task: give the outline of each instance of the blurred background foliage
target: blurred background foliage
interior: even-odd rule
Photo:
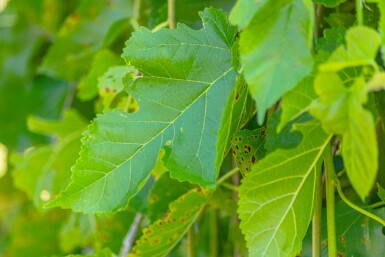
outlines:
[[[70,254],[90,254],[108,247],[114,254],[119,252],[123,239],[137,212],[148,214],[148,219],[143,221],[143,227],[166,212],[168,204],[186,191],[182,184],[174,182],[165,172],[156,182],[151,179],[126,210],[113,215],[96,216],[79,214],[57,209],[46,210],[42,206],[66,186],[70,178],[70,169],[77,159],[80,148],[80,137],[90,120],[102,111],[113,107],[128,111],[135,111],[135,102],[124,93],[121,79],[129,70],[120,57],[125,42],[140,25],[151,29],[167,20],[167,0],[0,0],[0,230],[0,256],[8,257],[35,256],[66,256]],[[212,5],[230,12],[236,0],[177,0],[176,5],[176,20],[195,28],[202,27],[198,12]],[[236,207],[220,213],[224,217],[221,237],[241,238],[236,224],[232,229],[228,222]],[[220,212],[215,208],[233,195],[227,192],[217,193],[212,202],[212,212]],[[196,246],[200,256],[208,256],[208,245],[202,244]],[[184,256],[181,250],[186,246],[183,241],[169,256]],[[199,222],[212,224],[210,212],[202,217]],[[165,203],[154,203],[151,199],[160,195]],[[232,245],[223,244],[221,251],[232,251]],[[169,194],[166,187],[174,184],[178,189]],[[98,256],[110,256],[110,250],[102,250]],[[203,231],[201,237],[210,231]],[[235,244],[245,244],[241,241]]]

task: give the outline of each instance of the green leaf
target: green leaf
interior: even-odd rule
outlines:
[[[292,123],[287,124],[278,134],[277,131],[277,127],[280,122],[281,112],[274,112],[269,119],[267,126],[268,127],[266,133],[267,134],[266,139],[265,148],[269,154],[276,150],[280,148],[283,149],[288,149],[297,147],[302,140],[302,136],[300,132],[296,131],[292,131]],[[309,120],[309,115],[303,115],[295,122],[302,123]]]
[[[104,109],[110,109],[113,101],[117,96],[117,95],[123,91],[124,87],[123,83],[123,79],[127,74],[131,74],[134,78],[138,76],[138,72],[133,68],[129,66],[115,66],[110,68],[100,77],[99,77],[97,86],[99,91],[99,94],[102,99],[102,102]],[[124,100],[129,101],[129,98]]]
[[[314,76],[308,76],[301,81],[296,87],[288,92],[283,96],[281,104],[282,112],[279,124],[277,128],[279,132],[291,121],[295,119],[304,113],[307,112],[311,104],[317,97],[313,87]]]
[[[313,0],[314,3],[318,4],[322,4],[327,7],[329,8],[333,8],[338,6],[340,4],[346,1],[347,0]]]
[[[320,97],[320,101],[314,104],[310,110],[311,114],[317,118],[322,122],[324,129],[330,133],[342,135],[342,154],[348,177],[359,196],[363,199],[368,195],[375,180],[378,166],[378,154],[374,119],[370,112],[364,109],[362,105],[367,102],[367,95],[365,81],[363,77],[358,77],[350,87],[346,87],[340,77],[334,73],[320,73],[315,80],[315,90]]]
[[[381,42],[381,37],[375,30],[368,27],[360,26],[356,26],[349,29],[346,34],[346,46],[340,46],[333,52],[328,61],[324,63],[319,66],[319,70],[323,72],[330,71],[338,71],[348,67],[370,65],[374,67],[378,67],[374,59],[376,55]]]
[[[317,39],[317,50],[322,50],[328,52],[332,52],[337,49],[340,45],[344,45],[346,43],[345,40],[345,35],[347,30],[345,27],[341,26],[336,26],[338,27],[333,27],[329,29],[325,29],[323,33],[324,37],[321,37]]]
[[[296,256],[301,248],[301,243],[312,217],[314,207],[315,187],[319,175],[320,161],[322,154],[330,139],[325,133],[318,122],[313,121],[298,125],[299,130],[303,135],[303,139],[298,147],[288,150],[277,150],[260,161],[242,181],[239,191],[239,207],[238,211],[241,221],[240,227],[246,238],[250,256],[256,257],[261,256]]]
[[[266,132],[266,126],[252,131],[248,130],[240,130],[234,133],[231,140],[232,146],[232,153],[235,158],[238,167],[243,176],[250,171],[253,166],[261,159],[265,156],[266,151],[264,147]]]
[[[175,30],[164,29],[153,33],[144,28],[134,34],[127,43],[123,56],[129,64],[139,70],[144,76],[128,80],[127,92],[136,99],[140,106],[139,112],[131,114],[115,111],[108,111],[96,118],[84,136],[81,157],[73,169],[72,181],[65,191],[47,206],[58,206],[84,212],[106,212],[123,208],[131,197],[136,194],[145,182],[156,162],[160,149],[165,146],[164,163],[173,178],[198,184],[207,187],[215,186],[216,177],[232,133],[240,125],[244,104],[240,99],[248,100],[246,89],[243,98],[237,95],[239,84],[235,87],[237,76],[233,63],[233,45],[235,41],[236,29],[228,24],[224,12],[211,8],[201,13],[205,28],[198,30],[193,30],[180,23]],[[232,110],[241,111],[234,114]]]
[[[385,72],[383,72],[379,71],[381,72],[376,72],[373,76],[371,80],[367,83],[366,87],[368,91],[376,91],[385,90]]]
[[[109,30],[114,24],[132,16],[132,0],[104,0],[96,2],[91,0],[85,0],[79,2],[78,6],[75,12],[68,16],[55,41],[44,56],[43,62],[40,68],[40,72],[47,74],[53,77],[64,79],[71,81],[77,80],[86,72],[90,65],[93,55],[99,50],[105,47],[104,40],[108,35]]]
[[[378,185],[378,195],[381,199],[381,200],[385,202],[385,190],[380,184],[376,184]]]
[[[14,167],[12,171],[15,186],[26,193],[36,206],[41,206],[51,199],[52,195],[56,194],[65,188],[69,181],[71,167],[76,161],[80,147],[80,140],[82,131],[86,128],[86,123],[74,110],[70,110],[65,113],[63,120],[59,121],[46,121],[32,116],[29,120],[29,125],[32,130],[36,132],[50,135],[57,136],[58,140],[55,144],[29,149],[21,155],[14,155],[10,161]]]
[[[129,257],[157,257],[166,256],[169,251],[175,246],[186,233],[189,228],[197,218],[211,195],[211,192],[199,188],[197,189],[193,189],[170,204],[169,212],[164,219],[160,219],[143,230],[143,236],[138,240]]]
[[[260,125],[264,119],[265,112],[270,107],[285,93],[296,86],[301,80],[309,74],[312,69],[312,58],[311,54],[313,19],[313,6],[310,0],[285,0],[283,1],[271,1],[259,9],[254,16],[251,22],[245,28],[241,34],[239,45],[244,76],[249,85],[249,89],[251,94],[256,101],[257,108],[259,112],[258,117]]]
[[[184,194],[191,188],[190,184],[186,182],[182,183],[178,181],[171,178],[170,177],[168,172],[166,172],[156,181],[154,186],[151,190],[148,205],[149,216],[151,221],[154,221],[161,218],[166,212],[170,203],[175,200],[180,196]]]
[[[236,24],[242,29],[246,27],[250,22],[259,9],[260,9],[269,1],[267,0],[257,0],[259,1],[251,0],[238,0],[231,12],[229,19],[231,23]]]
[[[111,66],[122,64],[123,62],[118,56],[109,50],[103,49],[95,54],[92,62],[90,70],[85,77],[84,76],[78,85],[76,90],[78,90],[77,95],[80,99],[84,101],[86,100],[90,100],[98,95],[98,88],[97,86],[98,82],[98,78],[102,76],[108,69]]]
[[[93,215],[87,215],[72,213],[62,227],[60,231],[60,245],[61,249],[65,252],[71,252],[75,250],[79,247],[83,247],[87,245],[91,245],[92,236],[95,232],[96,227],[96,223],[95,219]]]

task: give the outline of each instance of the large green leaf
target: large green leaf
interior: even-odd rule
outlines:
[[[55,144],[28,149],[21,155],[14,155],[11,160],[13,167],[12,173],[16,187],[25,192],[28,196],[33,201],[36,206],[40,206],[50,200],[52,194],[56,194],[65,188],[69,181],[70,175],[70,168],[75,163],[80,147],[80,140],[82,131],[86,129],[86,123],[74,110],[70,110],[65,113],[63,120],[57,121],[46,121],[32,116],[29,120],[29,127],[35,132],[59,137]]]
[[[141,107],[137,113],[129,114],[118,111],[109,111],[97,117],[84,135],[81,156],[73,170],[72,182],[50,206],[59,206],[85,212],[104,212],[116,210],[124,207],[129,199],[138,192],[147,179],[156,161],[161,148],[165,147],[166,153],[163,160],[173,178],[211,187],[215,186],[215,182],[220,165],[229,145],[229,137],[242,121],[244,107],[247,102],[247,93],[242,82],[236,83],[237,75],[233,57],[237,55],[232,45],[235,41],[236,29],[228,24],[224,12],[212,8],[200,13],[205,25],[202,30],[193,30],[180,23],[175,30],[164,29],[153,33],[144,28],[134,34],[127,44],[123,56],[127,62],[142,73],[143,77],[127,80],[127,92],[135,98]]]
[[[270,107],[285,93],[296,86],[312,69],[312,58],[311,54],[313,19],[313,5],[310,0],[288,0],[280,1],[270,0],[257,11],[252,19],[242,32],[240,38],[240,47],[241,61],[245,78],[249,85],[250,92],[256,102],[259,113],[258,119],[260,124],[264,119],[264,115],[267,109]],[[250,1],[249,8],[255,8],[255,4]]]
[[[333,52],[328,61],[320,65],[319,69],[324,72],[329,71],[336,71],[341,70],[344,68],[355,66],[368,65],[377,66],[377,65],[374,59],[376,55],[381,42],[381,37],[375,30],[368,27],[362,26],[356,26],[349,29],[346,34],[346,46],[340,46]]]
[[[245,235],[250,256],[256,257],[261,256],[267,257],[286,256],[295,256],[300,252],[302,240],[305,234],[313,213],[316,181],[319,177],[319,165],[322,154],[330,139],[325,133],[318,122],[311,121],[297,126],[299,131],[303,134],[303,139],[298,147],[288,150],[277,150],[260,161],[242,181],[239,191],[239,214],[241,221],[240,227]]]
[[[143,230],[143,236],[138,240],[129,257],[161,257],[166,256],[169,251],[175,246],[186,233],[189,228],[197,218],[211,195],[211,192],[198,188],[189,191],[170,204],[169,212],[164,219],[161,219],[155,222]]]
[[[350,87],[346,87],[340,77],[334,73],[321,73],[316,77],[315,84],[315,90],[320,97],[320,101],[312,106],[311,111],[312,115],[320,119],[326,131],[343,136],[342,147],[342,154],[348,177],[359,196],[363,199],[368,195],[375,180],[378,166],[378,154],[375,127],[375,124],[371,113],[362,106],[367,100],[367,95],[365,81],[363,77],[358,77]]]

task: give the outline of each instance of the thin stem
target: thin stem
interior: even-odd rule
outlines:
[[[195,239],[194,228],[194,224],[193,224],[188,231],[187,238],[187,252],[188,250],[187,256],[190,257],[195,257]]]
[[[385,204],[385,202],[381,201],[376,203],[375,203],[368,206],[369,208],[373,209],[384,206]]]
[[[177,0],[168,0],[168,20],[169,28],[174,29],[176,27],[175,16],[175,1]]]
[[[209,255],[211,257],[218,257],[218,219],[216,210],[213,208],[211,208],[209,212],[210,226],[210,236]]]
[[[139,24],[138,20],[140,16],[141,0],[135,0],[133,7],[133,12],[131,20],[130,19],[131,24],[135,31],[139,30],[140,25]]]
[[[363,5],[362,0],[356,0],[356,17],[358,25],[364,25],[363,18]]]
[[[219,185],[221,184],[226,180],[230,178],[239,171],[239,168],[235,168],[231,170],[220,178],[218,179],[217,184]]]
[[[336,235],[335,212],[335,179],[336,181],[332,152],[330,146],[326,148],[324,155],[325,175],[326,202],[327,208],[327,223],[328,245],[328,256],[337,256]]]
[[[168,26],[168,21],[165,21],[161,23],[156,26],[152,29],[152,32],[155,32],[159,30]]]
[[[142,217],[141,213],[137,213],[132,224],[123,241],[123,242],[122,246],[120,250],[119,257],[125,257],[130,251],[132,247],[133,242],[135,238],[139,225],[141,221]]]
[[[224,182],[220,184],[222,186],[235,192],[238,192],[239,191],[238,187],[235,186],[229,183]]]
[[[339,180],[336,180],[337,187],[337,191],[340,197],[348,206],[366,216],[378,222],[383,226],[385,226],[385,220],[384,220],[377,216],[367,211],[351,202],[344,194],[340,185]]]
[[[312,223],[312,257],[320,257],[321,255],[321,237],[322,215],[322,186],[323,188],[322,178],[319,178],[318,181],[316,188],[316,195],[315,199],[316,203],[315,212]]]

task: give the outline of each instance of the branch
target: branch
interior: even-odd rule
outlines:
[[[174,29],[176,27],[175,16],[175,1],[177,0],[168,0],[168,24],[170,29]]]
[[[142,216],[142,214],[138,212],[136,215],[132,224],[123,241],[123,242],[122,246],[120,250],[119,257],[126,257],[127,255],[130,251],[138,229]]]

